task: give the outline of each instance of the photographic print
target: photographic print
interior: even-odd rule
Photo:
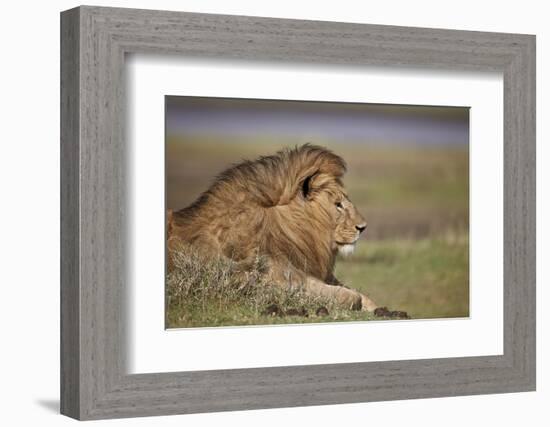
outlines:
[[[469,107],[460,107],[172,96],[165,96],[166,269],[166,328],[176,328],[358,321],[469,317]]]

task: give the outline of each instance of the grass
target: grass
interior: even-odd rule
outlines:
[[[366,238],[360,241],[353,256],[336,261],[336,275],[339,280],[351,287],[368,293],[377,304],[396,310],[406,311],[414,318],[466,317],[469,313],[469,157],[467,147],[397,146],[322,140],[312,141],[332,149],[348,162],[348,170],[344,183],[352,200],[369,224]],[[251,272],[242,288],[242,273],[235,274],[233,266],[211,260],[199,269],[199,260],[191,261],[196,266],[184,265],[180,272],[167,278],[167,327],[182,327],[318,322],[373,319],[372,315],[330,308],[327,301],[313,300],[297,292],[284,294],[263,281],[260,274]],[[251,140],[232,140],[227,136],[184,136],[166,138],[167,208],[178,209],[188,205],[209,186],[215,176],[232,163],[274,152],[285,146],[300,144],[306,141],[267,137]],[[267,306],[275,303],[284,311],[306,307],[310,316],[262,316]],[[331,315],[319,318],[314,312],[321,306],[327,306]]]
[[[328,300],[307,295],[297,289],[287,291],[266,281],[262,262],[259,258],[255,267],[245,272],[239,271],[234,263],[228,260],[217,258],[205,260],[188,248],[182,247],[175,255],[175,269],[167,276],[167,327],[172,328],[207,326],[226,326],[353,321],[363,321],[379,319],[369,313],[345,310],[336,307]],[[469,294],[468,279],[468,242],[465,236],[450,235],[445,238],[416,240],[365,241],[360,243],[354,255],[337,261],[336,276],[349,286],[369,294],[381,306],[387,306],[392,310],[407,311],[412,318],[468,317]],[[307,317],[296,315],[266,315],[266,308],[275,305],[284,313],[290,310],[300,311],[304,309],[308,313]],[[316,316],[316,310],[325,306],[329,312],[329,316]]]
[[[336,267],[336,277],[349,286],[369,294],[378,305],[405,311],[413,318],[467,317],[469,313],[469,248],[467,236],[450,234],[430,239],[396,239],[376,241],[361,241],[353,256],[338,261]]]

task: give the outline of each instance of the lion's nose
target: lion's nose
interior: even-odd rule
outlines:
[[[367,228],[367,224],[365,223],[357,225],[356,224],[356,229],[357,229],[359,233],[361,233]]]

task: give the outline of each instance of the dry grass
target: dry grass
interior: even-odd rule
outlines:
[[[350,320],[371,320],[373,316],[367,313],[339,309],[332,304],[330,300],[305,294],[299,286],[285,288],[269,283],[266,274],[266,262],[259,256],[252,267],[242,271],[236,263],[226,258],[206,258],[199,255],[189,246],[181,244],[172,254],[174,267],[167,276],[167,285],[166,289],[167,309],[166,323],[168,328],[207,326],[227,326],[290,323],[303,323]],[[323,306],[329,311],[329,316],[317,316],[316,311]]]

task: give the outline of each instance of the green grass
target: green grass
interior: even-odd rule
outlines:
[[[469,313],[469,247],[466,235],[450,235],[427,239],[397,239],[378,241],[360,241],[354,255],[338,261],[336,267],[336,278],[351,287],[369,294],[378,305],[405,311],[414,318],[468,317]]]
[[[339,280],[351,287],[368,293],[378,305],[407,312],[414,318],[464,317],[469,315],[469,156],[467,147],[442,147],[398,146],[324,140],[309,141],[326,146],[342,156],[349,165],[344,183],[352,200],[368,222],[367,237],[359,242],[354,256],[336,261],[336,275]],[[196,293],[174,296],[174,277],[168,279],[167,293],[168,297],[167,323],[168,327],[183,327],[317,322],[356,320],[373,320],[373,315],[329,308],[330,315],[326,317],[314,316],[318,306],[330,305],[328,301],[313,300],[298,294],[279,294],[260,280],[252,280],[256,285],[252,294],[236,292],[233,283],[241,280],[235,275],[231,280],[203,271],[206,278],[193,278]],[[200,137],[183,135],[178,138],[168,137],[166,146],[167,208],[178,209],[187,206],[203,191],[207,189],[214,177],[234,162],[272,153],[285,146],[293,146],[307,141],[265,137],[239,141],[224,137],[204,135]],[[275,301],[283,311],[307,307],[310,316],[267,316],[260,314]],[[232,271],[229,266],[221,266],[223,271]],[[228,286],[219,288],[219,282]]]

